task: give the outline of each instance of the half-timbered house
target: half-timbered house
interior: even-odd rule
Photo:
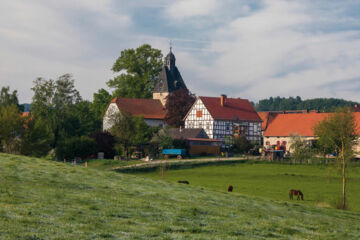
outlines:
[[[260,142],[261,138],[261,123],[262,121],[249,101],[245,99],[235,98],[227,98],[225,94],[220,97],[198,97],[184,119],[185,124],[185,128],[203,128],[210,138],[224,141],[228,137],[232,138],[237,137],[244,137],[248,140],[254,142]]]

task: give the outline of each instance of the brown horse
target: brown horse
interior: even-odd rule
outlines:
[[[303,198],[303,194],[300,190],[296,190],[292,189],[289,191],[289,196],[291,201],[292,200],[294,195],[298,196],[297,197],[297,201],[298,199],[299,201],[301,196],[301,200],[305,200]]]
[[[229,191],[227,192],[232,192],[233,190],[233,186],[231,185],[229,185],[227,190]]]

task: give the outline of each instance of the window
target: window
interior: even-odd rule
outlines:
[[[239,134],[242,135],[247,135],[247,127],[245,126],[240,126],[239,130]]]
[[[202,122],[199,122],[199,128],[202,128]]]
[[[203,111],[199,110],[197,111],[196,112],[196,117],[201,118],[202,116],[202,112]]]
[[[230,130],[230,124],[228,123],[226,123],[226,130]]]
[[[208,121],[206,124],[206,129],[210,129],[210,123]]]
[[[270,142],[268,141],[266,141],[266,145],[270,145]]]

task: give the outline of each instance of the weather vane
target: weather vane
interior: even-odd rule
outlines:
[[[170,53],[172,50],[172,41],[171,39],[169,43],[170,47]]]

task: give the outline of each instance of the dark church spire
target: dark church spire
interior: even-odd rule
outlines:
[[[166,99],[166,96],[170,94],[180,88],[182,88],[187,89],[187,88],[182,78],[180,73],[175,64],[176,59],[172,51],[172,46],[170,42],[170,51],[164,59],[164,64],[163,68],[158,77],[155,81],[155,84],[153,92],[153,98],[156,99],[160,99],[165,106]]]
[[[167,55],[164,60],[165,62],[165,66],[167,66],[170,70],[174,68],[176,59],[173,53],[172,52],[171,48],[170,47],[170,51]]]

